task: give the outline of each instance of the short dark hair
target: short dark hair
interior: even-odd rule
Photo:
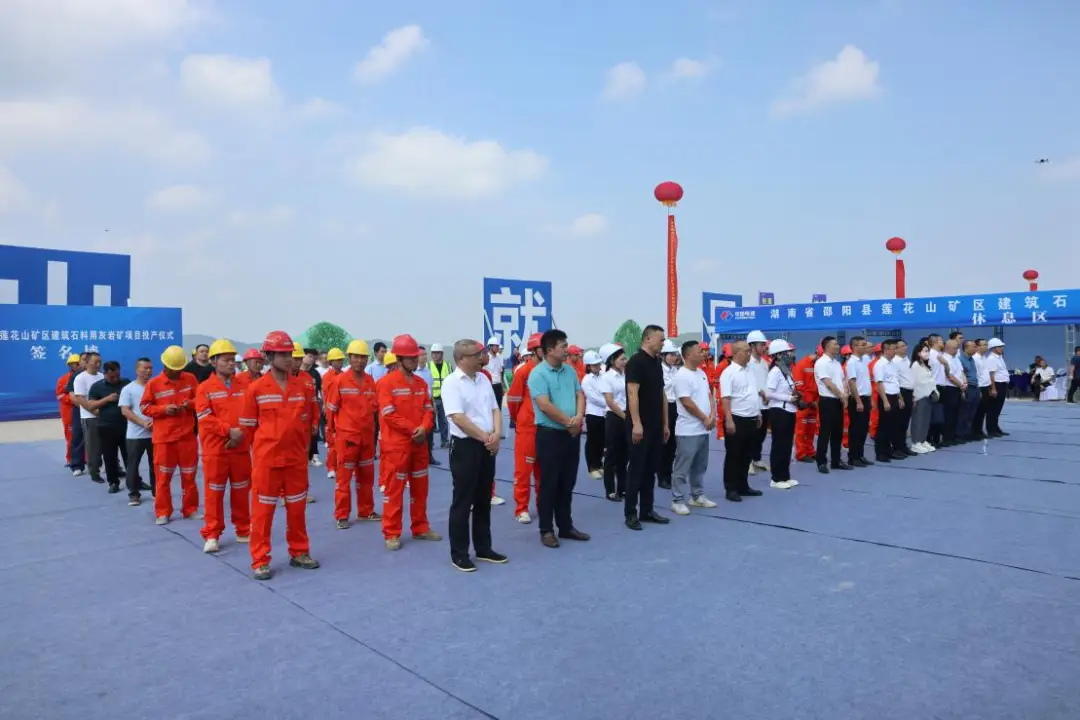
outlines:
[[[95,351],[87,351],[85,354],[85,358],[89,359],[96,356],[100,357],[99,353]]]
[[[141,357],[136,360],[136,364],[143,362],[150,363],[152,366],[152,360],[148,357]]]
[[[976,338],[975,340],[976,344],[980,344],[988,341],[987,340],[986,338]]]
[[[681,355],[685,358],[693,349],[695,347],[700,345],[699,341],[693,340],[689,340],[691,341],[684,342],[681,347]]]
[[[205,348],[209,351],[209,345],[205,344],[198,344],[195,348],[196,353],[199,349]]]
[[[313,348],[304,348],[303,351],[305,355],[319,355],[320,350]]]
[[[886,339],[882,344],[882,349],[891,348],[896,345],[898,341],[895,339]]]
[[[120,363],[116,361],[107,361],[103,366],[103,372],[120,371]]]
[[[567,340],[567,334],[559,329],[553,328],[543,333],[540,343],[541,349],[545,356],[549,352],[554,349],[559,343]]]
[[[653,324],[651,324],[646,326],[643,330],[642,335],[642,341],[648,339],[654,332],[666,333],[663,327]]]
[[[826,349],[829,343],[838,339],[834,336],[830,336],[828,335],[823,337],[820,344],[822,349]]]
[[[90,356],[92,352],[86,351],[82,351],[84,352],[80,353],[80,358],[84,360]]]
[[[955,330],[951,332],[950,331],[949,338],[950,340],[954,340],[959,336],[963,334],[961,331],[957,331]]]
[[[866,338],[860,335],[856,335],[851,337],[849,341],[849,345],[853,345],[857,342],[864,341]]]
[[[383,342],[380,341],[373,344],[373,352],[377,353],[381,350],[385,350],[388,346]]]
[[[421,351],[426,351],[426,350],[425,346],[421,345],[418,345],[418,350]]]

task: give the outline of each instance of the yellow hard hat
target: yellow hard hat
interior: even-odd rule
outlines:
[[[219,355],[225,354],[236,355],[237,351],[234,345],[228,339],[222,338],[216,340],[210,345],[209,352],[209,357],[213,358]]]
[[[345,356],[341,349],[334,347],[329,350],[327,354],[327,361],[344,360]]]
[[[303,358],[305,354],[302,347],[300,343],[294,341],[293,347],[292,358]]]
[[[368,344],[363,340],[358,339],[350,342],[347,349],[347,355],[356,355],[369,356],[370,354]]]
[[[161,363],[168,369],[176,371],[183,370],[187,364],[187,355],[183,348],[179,346],[173,345],[165,349],[161,356]]]
[[[390,352],[386,352],[383,357],[383,362],[384,366],[388,366],[394,364],[398,362],[398,358],[394,353]]]
[[[76,354],[71,354],[67,360],[67,365],[75,364],[80,363],[81,359],[80,355]]]

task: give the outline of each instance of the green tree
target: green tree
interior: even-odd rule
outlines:
[[[303,340],[298,340],[306,347],[313,347],[324,352],[334,347],[345,350],[351,339],[350,335],[340,326],[324,321],[316,324],[309,328],[303,335]]]
[[[627,320],[618,327],[612,341],[622,346],[628,356],[633,354],[640,348],[642,329],[640,325],[632,320]]]

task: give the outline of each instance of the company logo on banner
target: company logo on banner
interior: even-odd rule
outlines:
[[[715,346],[719,335],[724,332],[723,326],[738,313],[744,313],[742,306],[742,295],[702,292],[702,342],[708,342],[711,346]]]
[[[759,292],[759,298],[758,302],[760,306],[768,306],[775,305],[775,294],[770,292]]]
[[[67,371],[66,362],[69,355],[90,350],[100,352],[103,362],[114,360],[121,363],[121,376],[133,380],[135,360],[148,356],[154,363],[155,371],[161,371],[160,355],[167,346],[182,342],[181,309],[31,305],[0,305],[0,421],[57,417],[60,413],[55,391],[57,380]]]
[[[510,353],[534,333],[547,331],[553,327],[552,308],[552,282],[491,278],[483,278],[485,343],[492,336],[500,338],[504,353]]]
[[[827,298],[826,294],[813,294],[811,301],[813,303],[827,303]]]
[[[788,330],[821,330],[918,327],[945,327],[1060,325],[1080,322],[1080,289],[1073,290],[944,297],[872,300],[773,306],[721,312],[717,316],[718,332],[729,332],[733,329]]]

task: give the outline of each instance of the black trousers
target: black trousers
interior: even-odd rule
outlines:
[[[976,409],[972,425],[972,432],[974,437],[980,437],[986,435],[986,422],[989,410],[996,398],[991,397],[990,392],[990,385],[979,388],[979,403]]]
[[[149,473],[148,478],[152,496],[156,487],[153,445],[152,438],[126,439],[125,444],[127,448],[127,458],[125,465],[127,473],[126,482],[128,492],[130,497],[140,497],[141,485],[144,481],[140,474],[139,469],[143,455],[147,456]]]
[[[556,525],[562,533],[573,530],[572,511],[572,498],[577,476],[581,449],[580,436],[573,436],[566,430],[538,426],[537,430],[536,456],[541,478],[538,505],[540,534],[552,532]]]
[[[610,410],[605,417],[605,432],[606,444],[603,462],[603,475],[605,491],[608,496],[617,492],[619,496],[624,496],[626,492],[629,436],[626,421]]]
[[[879,399],[879,410],[877,431],[875,437],[875,454],[880,457],[890,457],[893,451],[893,443],[895,435],[895,428],[899,424],[900,412],[899,406],[900,394],[889,394],[887,398],[890,408],[887,412]]]
[[[451,559],[456,560],[469,558],[471,520],[472,546],[479,555],[492,551],[490,520],[492,487],[495,475],[495,456],[490,453],[481,442],[472,438],[454,438],[451,442],[449,461],[453,490],[449,516],[449,535]]]
[[[951,384],[947,386],[939,386],[939,391],[941,395],[941,401],[943,408],[943,415],[942,438],[943,442],[952,442],[957,438],[960,413],[961,389]]]
[[[102,424],[99,419],[96,427],[101,457],[105,468],[107,481],[111,485],[118,485],[120,481],[120,457],[124,458],[126,467],[127,456],[126,443],[126,422],[121,425]]]
[[[763,409],[761,417],[762,420],[761,427],[756,429],[753,443],[750,449],[750,460],[754,462],[760,462],[762,458],[763,446],[769,430],[769,422],[770,414]]]
[[[604,455],[606,435],[606,421],[604,416],[586,415],[586,427],[585,454],[587,470],[591,472],[595,470],[602,470],[604,466]]]
[[[871,396],[861,396],[863,410],[859,411],[854,397],[849,398],[847,411],[849,416],[848,443],[848,456],[850,460],[865,458],[865,447],[869,432],[871,405]],[[880,437],[880,428],[878,433]]]
[[[669,439],[663,446],[663,451],[659,473],[659,477],[670,484],[672,476],[676,450],[676,441],[675,430],[677,418],[677,408],[676,403],[668,403],[668,415]]]
[[[841,462],[841,457],[843,434],[843,405],[839,399],[821,396],[819,400],[819,426],[815,460],[818,465],[823,465],[827,463],[831,454],[831,461],[834,466]]]
[[[624,503],[624,514],[628,516],[632,514],[647,516],[654,510],[654,498],[657,476],[660,469],[663,455],[664,445],[662,430],[645,431],[641,441],[635,444],[630,437],[631,423],[627,421],[628,459],[626,493]]]
[[[772,480],[778,482],[791,480],[790,468],[796,422],[796,414],[780,408],[770,408],[768,412],[770,425],[772,429],[772,440],[770,452],[770,461]]]
[[[756,418],[746,418],[732,415],[735,428],[735,432],[730,432],[725,428],[724,442],[725,446],[725,456],[723,474],[725,491],[739,493],[744,492],[750,489],[748,481],[750,463],[752,462],[752,453],[758,429]]]
[[[71,463],[70,468],[73,470],[84,470],[86,466],[86,446],[80,414],[79,407],[74,407],[72,411],[72,420],[70,424],[72,429],[71,448]]]
[[[1073,402],[1075,394],[1080,388],[1080,378],[1074,377],[1070,382],[1069,387],[1067,393],[1067,402]]]
[[[492,384],[493,389],[496,399],[497,404],[500,410],[502,409],[503,405],[503,399],[504,395],[503,386],[501,382],[497,382]]]
[[[1009,388],[1009,383],[1005,382],[995,383],[997,393],[996,397],[990,397],[988,392],[988,405],[986,423],[987,433],[996,433],[1001,432],[1000,423],[1000,417]]]
[[[907,435],[912,413],[914,403],[913,390],[910,389],[900,388],[900,395],[904,403],[904,407],[898,411],[893,428],[891,440],[893,450],[899,453],[906,453],[907,449]]]

